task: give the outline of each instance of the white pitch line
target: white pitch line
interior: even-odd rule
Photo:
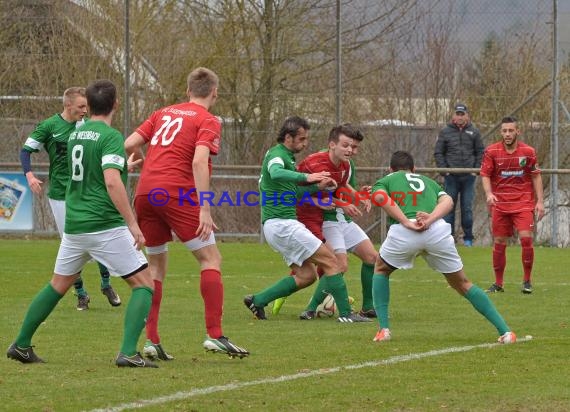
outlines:
[[[459,347],[454,347],[413,354],[394,356],[386,359],[330,368],[325,368],[272,378],[259,379],[251,381],[199,388],[160,397],[123,404],[113,407],[91,410],[91,412],[119,412],[130,409],[136,409],[190,398],[202,395],[239,389],[252,386],[278,383],[339,372],[345,370],[352,370],[370,367],[374,367],[399,363],[452,353],[466,352],[474,349],[483,348],[488,348],[503,345],[499,343],[486,343],[484,344],[474,345]],[[517,343],[532,340],[531,336],[527,335],[526,337],[517,338]]]

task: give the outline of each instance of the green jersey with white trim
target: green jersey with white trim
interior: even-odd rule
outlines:
[[[67,144],[70,134],[85,123],[84,120],[76,122],[67,122],[60,114],[56,114],[39,123],[34,130],[25,141],[23,148],[30,152],[39,152],[43,147],[48,154],[50,166],[49,167],[49,186],[48,197],[55,200],[65,200],[66,187],[69,179],[69,172],[67,160]]]
[[[91,120],[70,135],[68,142],[68,161],[71,174],[66,194],[66,217],[64,233],[75,234],[98,232],[125,225],[125,221],[114,205],[107,191],[104,176],[104,170],[110,168],[118,169],[121,173],[122,182],[126,185],[128,172],[124,147],[124,138],[120,132],[101,121],[95,121]]]
[[[418,211],[430,213],[434,210],[438,202],[439,197],[447,194],[437,182],[428,177],[408,171],[396,171],[378,180],[374,185],[371,191],[372,201],[373,205],[380,206],[389,201],[393,201],[397,204],[408,219],[415,219]],[[387,198],[376,193],[378,190],[382,190],[388,194],[390,198]],[[394,219],[390,218],[389,224],[397,223]]]
[[[297,183],[306,182],[306,174],[295,171],[296,169],[294,153],[282,144],[277,144],[267,151],[262,164],[261,175],[259,181],[261,212],[262,212],[262,223],[269,219],[275,218],[288,219],[297,219],[296,211],[297,195]],[[270,170],[275,169],[280,169],[284,172],[280,178],[272,178]]]

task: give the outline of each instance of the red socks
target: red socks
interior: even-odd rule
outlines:
[[[223,335],[221,326],[223,309],[224,291],[220,271],[213,269],[206,269],[201,272],[200,287],[201,294],[204,302],[205,312],[205,321],[208,337],[216,339]]]
[[[495,274],[495,284],[496,284],[502,287],[503,283],[504,272],[506,264],[506,244],[494,243],[493,252],[493,267]]]
[[[160,338],[158,332],[158,323],[159,313],[162,297],[162,290],[163,282],[154,279],[154,293],[152,297],[152,304],[147,318],[146,327],[146,336],[152,343],[156,344],[160,344]]]
[[[524,272],[523,281],[526,282],[530,281],[533,266],[534,258],[534,253],[533,242],[531,237],[521,237],[520,240],[522,248],[522,255],[521,253],[523,269]]]

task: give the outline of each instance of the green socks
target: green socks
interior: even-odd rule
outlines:
[[[318,286],[320,290],[326,290],[333,296],[339,312],[339,316],[341,317],[350,315],[351,311],[351,307],[348,298],[348,293],[342,272],[331,276],[322,276]]]
[[[327,295],[327,292],[323,285],[325,283],[324,278],[327,277],[323,275],[319,280],[315,290],[308,305],[305,310],[308,311],[316,311],[318,305],[322,303]]]
[[[361,282],[363,303],[362,304],[362,310],[367,311],[374,308],[373,303],[373,282],[374,268],[374,264],[369,264],[363,262],[361,268]]]
[[[27,348],[31,346],[31,341],[32,337],[41,323],[48,317],[63,296],[64,295],[60,295],[49,282],[35,297],[32,301],[28,309],[19,333],[15,341],[17,346],[21,348]]]
[[[74,286],[76,293],[78,297],[85,296],[87,295],[87,293],[83,287],[83,280],[81,276],[80,275],[74,283]]]
[[[373,294],[374,308],[377,314],[380,328],[390,328],[388,314],[388,309],[390,298],[390,292],[389,277],[379,273],[373,274]]]
[[[101,290],[110,286],[110,274],[108,270],[105,266],[98,262],[97,263],[99,268],[101,279]]]
[[[510,331],[510,330],[505,321],[499,313],[492,302],[484,291],[477,286],[473,285],[464,296],[473,306],[476,310],[480,313],[496,327],[500,335]]]
[[[289,275],[284,278],[280,280],[276,283],[262,291],[254,295],[254,305],[260,307],[264,307],[270,302],[281,297],[285,297],[290,295],[297,290],[297,287],[294,276]]]
[[[141,333],[145,325],[148,314],[151,306],[153,291],[147,287],[138,287],[132,289],[132,294],[125,312],[124,325],[124,334],[121,349],[121,353],[127,356],[132,356],[136,354],[137,350],[137,344]]]

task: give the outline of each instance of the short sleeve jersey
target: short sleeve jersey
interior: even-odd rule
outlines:
[[[438,202],[440,196],[446,195],[446,193],[437,182],[423,175],[412,173],[408,171],[396,171],[378,180],[371,189],[372,205],[380,206],[393,200],[401,209],[405,216],[411,219],[415,219],[418,211],[430,213],[434,210]],[[379,189],[385,192],[391,197],[388,199],[378,193]],[[394,219],[390,218],[388,223],[392,224],[397,223]]]
[[[517,142],[517,147],[513,153],[507,153],[502,142],[498,142],[488,146],[484,153],[480,175],[490,177],[492,192],[497,198],[495,209],[506,213],[512,213],[522,211],[534,211],[535,202],[534,191],[531,174],[540,173],[534,148],[522,142]]]
[[[181,198],[180,193],[186,193],[195,187],[192,165],[195,152],[197,146],[206,146],[209,150],[211,155],[218,155],[221,139],[221,124],[217,117],[208,112],[204,107],[192,102],[188,102],[162,108],[155,112],[139,126],[136,130],[144,139],[147,144],[147,152],[136,191],[136,195],[146,195],[154,189],[159,188],[167,190],[170,196],[174,198]],[[211,158],[208,162],[210,174],[212,169]]]
[[[67,144],[70,134],[79,127],[84,124],[84,120],[77,122],[67,122],[60,114],[56,114],[39,123],[34,130],[25,141],[23,148],[30,152],[39,152],[43,147],[48,154],[50,166],[49,169],[49,186],[48,197],[55,200],[65,200],[65,194],[69,176],[69,172],[67,158]]]
[[[90,121],[70,135],[68,143],[68,161],[71,174],[66,194],[66,216],[64,232],[68,234],[77,234],[98,232],[125,225],[124,219],[114,205],[107,191],[104,176],[104,170],[111,168],[118,169],[121,173],[122,182],[126,184],[128,174],[124,146],[124,138],[120,132],[101,121]]]
[[[324,218],[324,221],[341,222],[351,222],[352,218],[344,213],[344,210],[339,207],[332,210],[324,210],[323,214]],[[354,189],[358,190],[356,180],[356,172],[354,163],[351,158],[349,161],[348,184]]]
[[[297,219],[296,210],[297,198],[296,200],[297,186],[297,182],[289,180],[279,181],[271,178],[269,170],[273,165],[280,165],[283,169],[297,172],[294,153],[288,149],[282,144],[277,144],[268,150],[265,155],[262,165],[259,183],[261,209],[262,215],[262,223],[269,219],[275,218],[286,219]]]
[[[336,183],[338,187],[345,186],[348,180],[350,172],[350,166],[349,162],[341,162],[338,167],[330,160],[329,153],[328,151],[325,152],[319,152],[309,155],[299,164],[298,171],[308,174],[322,172],[330,172],[330,176]],[[318,224],[322,224],[324,218],[322,209],[314,205],[314,202],[301,202],[297,207],[297,213],[298,219],[302,222],[312,222]],[[320,192],[313,195],[320,196],[323,204],[327,204],[331,198],[328,192]]]

